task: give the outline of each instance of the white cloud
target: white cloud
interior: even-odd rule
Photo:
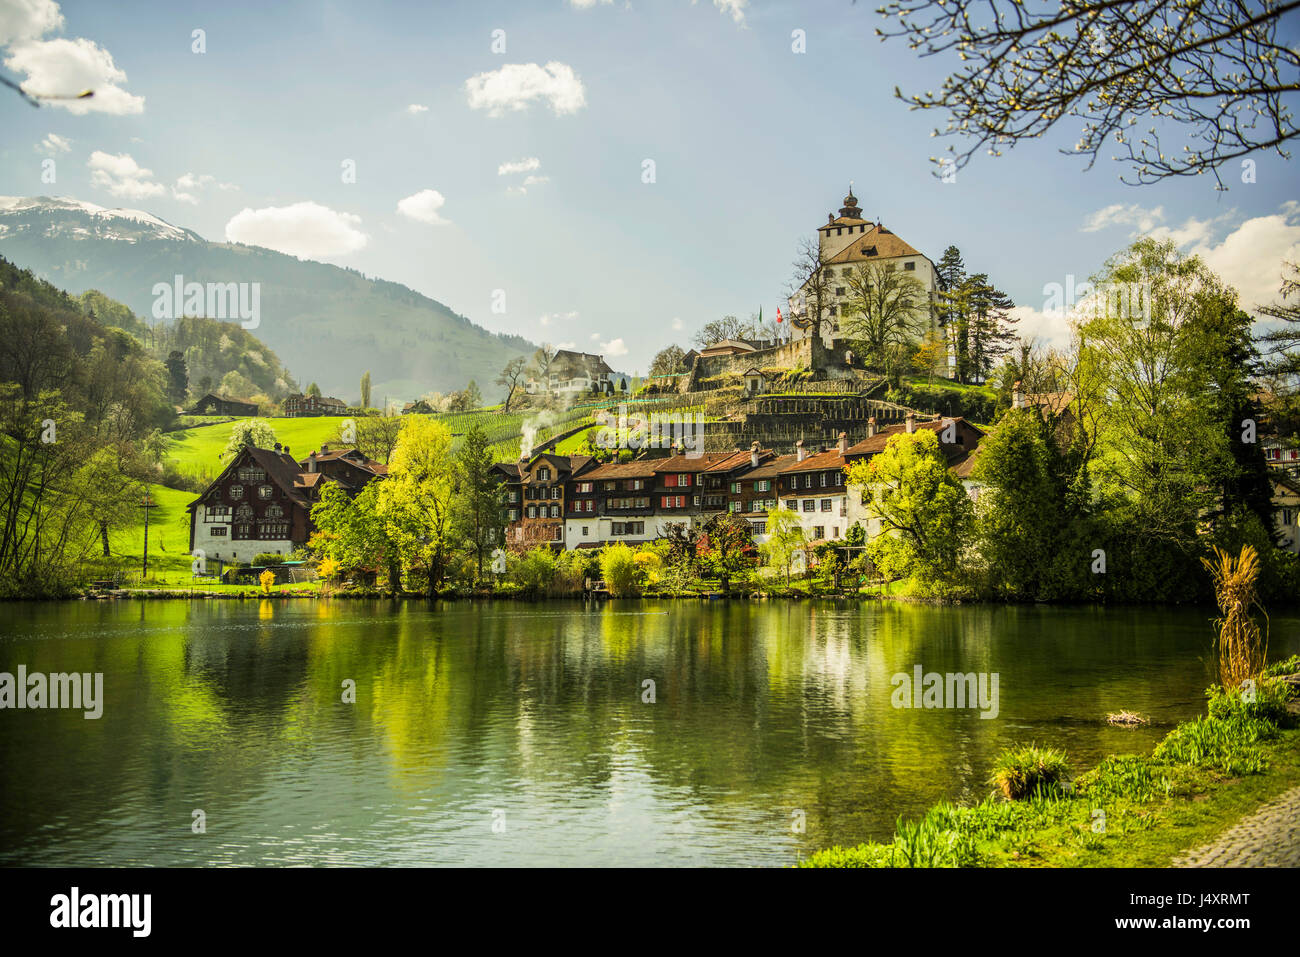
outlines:
[[[589,9],[599,4],[607,5],[611,5],[614,0],[569,0],[570,5],[578,9]]]
[[[209,188],[215,188],[222,191],[238,190],[237,186],[230,183],[218,182],[214,176],[207,174],[195,174],[191,172],[187,172],[177,179],[172,189],[172,195],[177,200],[193,204],[197,204],[199,200],[195,194]]]
[[[745,14],[744,9],[748,4],[748,0],[713,0],[714,6],[720,11],[730,15],[735,23],[740,24],[744,24]]]
[[[623,338],[616,338],[600,344],[600,350],[602,354],[611,357],[617,357],[625,355],[629,352]]]
[[[86,99],[44,100],[45,105],[61,107],[77,115],[95,112],[123,115],[143,112],[145,98],[128,93],[119,84],[127,80],[125,72],[116,67],[110,54],[91,40],[59,38],[50,40],[21,40],[11,45],[4,65],[15,72],[27,74],[21,85],[24,91],[34,94],[75,95],[88,88],[95,94]]]
[[[576,342],[562,342],[555,345],[556,350],[576,350]]]
[[[540,168],[540,159],[535,157],[531,157],[515,161],[500,164],[498,168],[498,175],[500,176],[532,171]]]
[[[1238,291],[1240,308],[1252,313],[1261,305],[1278,300],[1284,261],[1293,262],[1300,260],[1300,203],[1289,201],[1283,205],[1280,213],[1246,220],[1217,244],[1202,242],[1191,248],[1190,252],[1200,255],[1209,267]]]
[[[597,341],[601,335],[599,333],[591,333],[589,337],[591,341]]]
[[[548,326],[553,322],[558,320],[563,321],[570,321],[578,318],[578,312],[574,311],[555,314],[545,314],[539,318],[540,325],[544,327]]]
[[[670,326],[673,331],[682,331],[684,328],[684,323],[680,318],[674,317],[671,321]]]
[[[0,6],[0,46],[6,46],[16,41],[36,39],[48,33],[63,28],[64,20],[57,3],[52,0],[5,0]]]
[[[542,67],[535,63],[521,64],[508,64],[496,70],[478,74],[469,78],[464,84],[470,109],[485,109],[490,117],[498,117],[509,111],[521,111],[527,109],[535,99],[547,101],[556,115],[576,112],[585,106],[585,92],[582,82],[570,66],[552,60]]]
[[[1087,232],[1092,232],[1118,225],[1134,225],[1138,233],[1145,233],[1155,228],[1164,218],[1163,206],[1148,210],[1136,204],[1114,204],[1091,213],[1081,230]]]
[[[42,141],[38,148],[48,154],[53,155],[60,153],[65,153],[70,151],[72,141],[64,138],[54,133],[50,133]]]
[[[549,182],[549,177],[545,176],[539,176],[531,175],[525,178],[522,185],[525,187],[541,184]]]
[[[431,189],[424,189],[399,201],[397,205],[397,212],[416,221],[433,225],[445,224],[449,221],[445,219],[438,213],[445,203],[445,199],[439,191]]]
[[[1021,339],[1028,340],[1036,337],[1042,344],[1057,348],[1065,348],[1070,344],[1071,330],[1066,310],[1042,310],[1027,306],[1017,306],[1010,310],[1010,317],[1015,320],[1014,330]]]
[[[306,201],[283,207],[268,207],[256,210],[245,208],[226,223],[225,234],[227,241],[261,246],[301,258],[312,258],[342,255],[358,251],[366,245],[369,237],[360,230],[360,216],[339,212],[311,201]]]
[[[105,189],[114,196],[135,200],[165,195],[168,189],[162,184],[153,181],[153,171],[139,166],[129,154],[110,154],[97,150],[92,153],[86,165],[91,169],[90,185]]]
[[[415,115],[428,111],[430,107],[420,104],[411,104],[406,107],[406,111],[408,114]]]

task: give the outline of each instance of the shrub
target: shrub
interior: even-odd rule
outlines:
[[[285,560],[285,556],[278,553],[258,553],[252,560],[251,564],[254,566],[262,566],[282,564]]]
[[[1300,671],[1300,654],[1296,654],[1287,659],[1274,663],[1263,670],[1262,675],[1267,676],[1280,676],[1294,674]]]
[[[513,569],[512,579],[519,587],[522,593],[530,597],[538,597],[550,588],[556,578],[557,562],[555,553],[547,547],[539,546],[529,551]]]
[[[968,823],[968,814],[946,803],[940,803],[929,811],[918,823],[898,822],[895,840],[894,867],[975,867],[981,862],[975,840]]]
[[[1045,795],[1059,792],[1061,783],[1068,773],[1068,763],[1066,753],[1053,748],[1040,748],[1035,745],[1006,748],[995,761],[991,781],[1008,799],[1019,800],[1036,794]]]
[[[1281,726],[1289,725],[1291,717],[1287,709],[1289,689],[1285,683],[1279,680],[1262,677],[1256,680],[1252,695],[1248,696],[1243,688],[1225,689],[1216,684],[1206,690],[1210,718],[1225,719],[1236,717],[1248,720],[1265,720]]]
[[[1277,727],[1270,722],[1234,716],[1227,718],[1204,717],[1178,725],[1156,748],[1152,756],[1158,760],[1173,764],[1183,764],[1216,769],[1228,774],[1259,773],[1267,767],[1258,743],[1276,736]]]
[[[611,595],[617,597],[635,594],[638,572],[634,552],[628,545],[621,543],[606,545],[600,552],[600,565],[602,574]]]
[[[259,581],[263,593],[270,594],[276,578],[275,573],[268,568],[260,574]]]
[[[1148,759],[1132,755],[1112,755],[1107,757],[1095,768],[1081,775],[1076,783],[1079,792],[1095,798],[1125,798],[1137,801],[1148,801],[1153,797],[1157,784]]]

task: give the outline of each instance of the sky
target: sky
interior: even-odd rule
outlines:
[[[1046,309],[1049,285],[1081,281],[1139,234],[1173,238],[1237,287],[1245,307],[1276,299],[1283,258],[1300,259],[1300,175],[1277,154],[1257,154],[1254,183],[1225,169],[1226,193],[1205,176],[1134,188],[1119,182],[1124,166],[1059,154],[1078,136],[1075,126],[997,157],[979,156],[945,183],[934,172],[946,140],[930,136],[947,118],[910,110],[892,94],[935,89],[954,64],[875,38],[877,4],[837,0],[561,0],[433,2],[118,3],[0,0],[0,75],[43,92],[96,88],[95,97],[32,108],[0,89],[0,195],[59,195],[112,207],[141,208],[212,240],[251,242],[406,284],[487,328],[604,355],[616,369],[644,373],[656,351],[724,315],[772,317],[785,300],[797,244],[840,207],[850,182],[863,210],[935,261],[950,243],[1016,301],[1021,331],[1059,344],[1067,335],[1065,318]],[[42,182],[43,161],[55,160],[56,183]]]

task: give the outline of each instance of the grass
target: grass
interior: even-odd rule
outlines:
[[[941,803],[916,822],[899,821],[892,841],[823,849],[799,865],[805,867],[956,867],[985,866],[1161,867],[1187,850],[1210,842],[1239,819],[1278,794],[1300,784],[1300,729],[1279,727],[1270,720],[1233,713],[1223,717],[1206,716],[1178,725],[1149,756],[1112,755],[1062,788],[1029,788],[1021,801],[993,795],[968,808]],[[1023,748],[1004,753],[997,765],[1002,770],[1059,765],[1040,749]],[[1299,656],[1280,666],[1285,674],[1300,670]]]
[[[226,463],[218,457],[229,439],[233,423],[240,420],[227,420],[216,424],[200,426],[169,433],[167,455],[181,473],[194,477],[204,476],[215,477]],[[312,450],[320,450],[324,444],[335,436],[344,417],[313,417],[291,418],[278,417],[267,419],[280,443],[289,445],[294,457],[305,458]]]

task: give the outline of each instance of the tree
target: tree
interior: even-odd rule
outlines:
[[[309,396],[320,397],[322,396],[322,392],[319,386],[314,381],[308,386],[306,394]]]
[[[602,576],[612,597],[621,597],[635,595],[637,588],[638,569],[633,549],[624,543],[619,542],[606,545],[600,552],[600,566]]]
[[[449,555],[454,543],[453,531],[454,487],[456,464],[451,454],[451,434],[444,425],[421,416],[408,416],[403,423],[386,479],[379,483],[379,510],[391,538],[395,543],[407,569],[421,568],[426,573],[428,596],[433,598],[444,577]]]
[[[749,325],[733,315],[726,315],[720,319],[707,322],[694,337],[693,341],[699,348],[704,348],[721,341],[729,339],[740,339],[747,338],[751,332]]]
[[[188,394],[188,376],[185,358],[183,353],[177,350],[172,350],[169,354],[165,364],[168,378],[168,396],[175,404],[179,405],[184,403]]]
[[[675,375],[686,371],[684,367],[685,352],[680,346],[673,344],[659,351],[653,359],[649,372],[650,377],[669,375]]]
[[[912,358],[915,366],[920,370],[924,370],[927,376],[927,382],[931,383],[936,368],[943,368],[946,373],[947,344],[939,328],[932,326],[927,329]]]
[[[1195,544],[1199,518],[1214,509],[1219,490],[1234,467],[1222,411],[1206,399],[1213,389],[1211,371],[1224,342],[1210,329],[1219,310],[1235,311],[1235,295],[1196,257],[1184,257],[1173,243],[1142,239],[1110,259],[1094,281],[1100,291],[1086,311],[1093,316],[1080,324],[1081,358],[1098,384],[1102,395],[1097,470],[1103,493],[1113,500],[1120,524],[1190,554]],[[1116,290],[1131,290],[1127,304],[1110,293]],[[1142,309],[1136,308],[1136,293],[1140,293]]]
[[[704,564],[719,577],[724,592],[729,591],[731,576],[750,565],[745,553],[752,548],[752,529],[749,522],[731,513],[724,513],[709,518],[704,524],[700,543]]]
[[[504,488],[491,477],[492,453],[487,434],[480,425],[475,425],[464,436],[456,460],[457,503],[454,514],[457,537],[467,543],[475,558],[478,581],[482,580],[485,562],[492,549],[503,540],[502,510],[505,503]]]
[[[230,457],[246,447],[254,447],[266,449],[272,448],[276,441],[276,435],[269,422],[260,418],[251,418],[236,421],[232,424],[230,436],[223,450],[220,454],[220,458]]]
[[[796,512],[791,509],[777,507],[767,512],[766,527],[766,541],[759,546],[760,553],[771,566],[784,568],[786,585],[790,584],[792,567],[796,553],[805,548],[807,542],[806,532]]]
[[[791,322],[807,330],[810,337],[817,338],[821,337],[821,323],[833,302],[833,271],[828,258],[823,254],[818,240],[805,237],[800,240],[793,265],[792,281],[788,288],[790,300],[797,304],[798,311],[791,317]]]
[[[949,353],[953,358],[955,365],[954,373],[958,381],[964,382],[969,361],[965,263],[960,250],[954,245],[949,245],[944,251],[936,268],[937,294],[935,304],[936,319],[943,330]]]
[[[996,363],[1011,350],[1017,338],[1010,328],[1018,320],[1010,314],[1015,305],[1010,297],[990,284],[987,274],[981,273],[967,278],[964,283],[965,299],[968,310],[967,339],[970,353],[969,363],[973,378],[980,383],[985,382]]]
[[[401,588],[401,558],[398,547],[383,516],[379,493],[382,482],[369,482],[353,500],[337,482],[326,482],[311,513],[316,531],[309,542],[309,549],[320,558],[330,560],[337,571],[345,573],[363,572],[380,567],[387,568],[390,592],[395,596]]]
[[[361,377],[360,388],[360,405],[363,410],[371,408],[371,373],[368,369]]]
[[[403,419],[394,415],[365,417],[354,422],[355,432],[355,447],[370,458],[388,465],[400,435]],[[342,434],[344,426],[340,425],[339,435],[331,442],[339,447],[347,447]]]
[[[888,578],[910,578],[926,589],[950,583],[955,579],[959,559],[966,544],[972,517],[972,503],[960,481],[951,473],[933,430],[892,435],[882,453],[854,464],[849,468],[847,484],[868,491],[868,515],[881,521],[882,534],[872,538],[867,547],[873,562]]]
[[[1291,296],[1300,294],[1300,265],[1293,263],[1285,263],[1283,268],[1291,274],[1283,276],[1279,301],[1258,307],[1258,312],[1269,319],[1276,320],[1281,324],[1262,331],[1257,340],[1257,345],[1264,358],[1263,371],[1269,374],[1291,380],[1292,387],[1300,383],[1300,300],[1288,302]]]
[[[549,391],[551,369],[555,359],[556,351],[554,347],[548,343],[544,343],[533,354],[527,373],[537,380],[542,391]]]
[[[993,0],[977,7],[945,0],[891,0],[879,11],[897,25],[876,32],[883,37],[902,37],[923,56],[958,53],[962,64],[944,80],[938,93],[894,94],[916,108],[942,111],[949,118],[945,134],[963,138],[970,146],[959,153],[950,149],[949,168],[961,168],[976,151],[987,148],[995,155],[1023,141],[1039,138],[1065,119],[1077,120],[1082,129],[1074,148],[1063,153],[1087,157],[1090,169],[1107,140],[1118,145],[1126,183],[1138,184],[1211,171],[1222,190],[1219,167],[1254,151],[1270,149],[1287,158],[1283,145],[1299,134],[1287,98],[1299,90],[1300,48],[1277,35],[1280,18],[1296,9],[1294,3],[1253,0],[1203,0],[1193,3],[1140,0],[1120,4],[1097,0],[1029,7],[1019,0]]]
[[[841,331],[854,342],[855,350],[871,365],[896,382],[900,359],[910,356],[914,350],[916,338],[924,328],[929,306],[926,290],[919,281],[904,272],[889,269],[882,263],[869,263],[858,266],[847,279],[849,293],[840,323]]]
[[[521,383],[526,373],[526,361],[523,356],[519,356],[508,361],[495,380],[495,384],[505,387],[507,390],[502,411],[508,414],[516,391],[522,389]]]

